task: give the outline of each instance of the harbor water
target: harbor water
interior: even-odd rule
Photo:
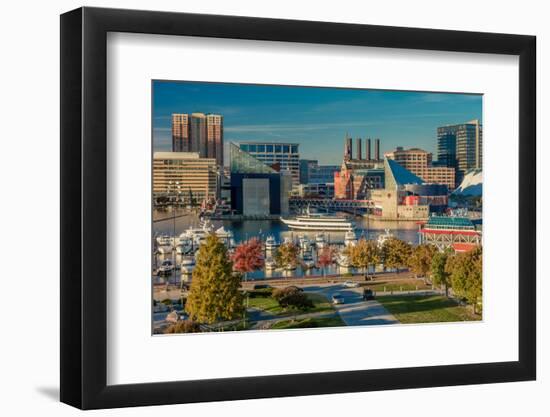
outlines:
[[[255,220],[233,221],[211,221],[214,230],[222,227],[233,232],[235,242],[238,244],[251,238],[255,237],[264,242],[268,236],[273,236],[278,243],[287,238],[297,241],[299,236],[307,236],[312,242],[321,231],[305,231],[291,230],[279,220]],[[412,244],[418,244],[418,225],[414,222],[387,222],[359,217],[355,217],[354,221],[356,226],[355,232],[358,238],[365,238],[375,240],[387,230],[397,238]],[[183,209],[174,211],[153,211],[153,236],[163,235],[178,236],[190,227],[200,227],[200,218],[196,213]],[[299,266],[292,271],[275,270],[271,271],[261,270],[248,274],[248,279],[255,279],[285,277],[297,277],[323,274],[327,275],[352,273],[357,272],[352,268],[344,268],[334,264],[323,271],[315,268],[304,270]],[[323,232],[329,244],[340,246],[344,244],[344,231]],[[155,255],[153,268],[157,266],[165,259],[172,259],[179,265],[182,256],[168,253]],[[175,282],[179,282],[179,270],[170,278]],[[316,260],[316,252],[314,248],[312,252],[313,260]],[[163,282],[163,278],[154,278],[157,283]],[[272,254],[267,252],[265,257],[269,258]]]

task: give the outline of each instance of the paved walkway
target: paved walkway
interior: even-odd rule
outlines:
[[[304,287],[304,291],[322,294],[330,300],[333,295],[337,293],[341,295],[344,299],[344,304],[339,304],[334,306],[341,318],[348,326],[367,325],[376,325],[397,324],[400,322],[391,314],[376,300],[363,301],[362,296],[362,288],[348,288],[341,285],[334,285],[330,286],[314,286]]]

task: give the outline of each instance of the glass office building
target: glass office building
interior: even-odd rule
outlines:
[[[292,177],[292,181],[293,185],[298,185],[300,181],[300,167],[299,144],[293,143],[255,142],[239,142],[238,145],[241,150],[249,154],[258,160],[269,166],[280,165],[280,171],[289,171]]]

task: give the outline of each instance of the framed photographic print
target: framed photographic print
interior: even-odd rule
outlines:
[[[530,36],[145,11],[83,8],[61,15],[61,401],[85,409],[533,380],[536,374],[535,259],[535,38]]]

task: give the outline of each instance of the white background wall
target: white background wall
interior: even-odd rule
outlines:
[[[64,0],[54,3],[32,1],[3,3],[1,22],[0,113],[2,122],[0,175],[2,188],[1,223],[2,294],[0,298],[0,315],[2,334],[0,346],[0,409],[3,415],[74,415],[76,410],[58,403],[59,288],[59,14],[83,4],[76,1]],[[437,1],[348,1],[329,2],[286,0],[263,2],[251,0],[210,0],[203,2],[161,1],[89,1],[85,4],[93,6],[116,7],[302,19],[463,30],[533,34],[538,36],[538,120],[539,156],[549,151],[548,143],[541,140],[550,133],[542,118],[550,95],[549,84],[543,73],[548,73],[550,29],[544,2],[531,0],[517,1],[463,1],[459,3]],[[420,416],[499,415],[548,415],[550,407],[545,396],[550,389],[550,368],[548,357],[550,338],[550,303],[542,304],[550,290],[539,263],[538,382],[351,394],[174,406],[170,408],[148,408],[99,411],[98,415],[150,415],[162,413],[238,416],[251,415],[275,416],[311,413],[325,417],[349,413]],[[539,216],[539,261],[548,253],[549,221]],[[550,180],[550,168],[541,166],[539,157],[539,214],[550,202],[543,194],[545,180]]]

